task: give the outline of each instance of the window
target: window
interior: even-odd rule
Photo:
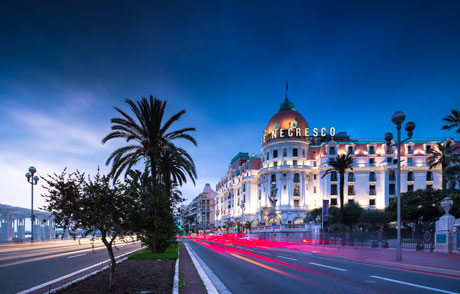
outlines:
[[[408,192],[410,192],[414,191],[414,185],[412,184],[408,184],[407,189]]]
[[[286,185],[285,186],[284,184],[283,189],[286,190]]]
[[[336,171],[332,171],[330,175],[331,175],[331,181],[337,181],[337,172]]]
[[[389,186],[389,195],[395,195],[395,185],[394,183],[390,183]]]
[[[332,146],[330,147],[329,148],[329,154],[331,155],[335,155],[335,148],[336,147]]]
[[[273,158],[278,158],[278,150],[273,150]]]
[[[353,146],[348,146],[348,148],[347,153],[350,154],[354,154]]]
[[[259,192],[258,199],[261,200],[261,190],[259,190]]]
[[[349,173],[348,174],[348,182],[354,182],[355,180],[354,174],[355,173],[351,172]]]
[[[269,160],[269,152],[267,152],[266,155],[266,159]]]
[[[387,160],[386,158],[387,163],[390,163],[391,164],[393,160],[393,158],[391,157],[387,157]]]
[[[287,149],[283,149],[283,157],[287,157]]]
[[[433,175],[431,171],[428,171],[426,175],[426,181],[433,181]]]
[[[375,172],[370,172],[369,175],[369,182],[375,182],[376,180]]]
[[[337,205],[337,198],[331,198],[331,205]]]
[[[397,201],[397,198],[395,197],[391,197],[393,198],[389,198],[389,202],[390,204]]]
[[[305,157],[305,149],[302,149],[302,156]]]
[[[432,184],[427,184],[426,189],[431,190],[432,188]]]
[[[275,167],[278,166],[278,162],[276,161],[274,162],[273,163],[274,168]]]
[[[293,160],[293,165],[297,165],[297,160]]]
[[[375,146],[369,146],[369,154],[375,154]]]
[[[294,176],[294,183],[300,183],[300,177],[298,173],[295,173]]]
[[[375,203],[375,199],[369,199],[369,205],[371,206],[375,206],[376,204]]]
[[[413,162],[413,158],[412,157],[408,157],[407,159],[407,163],[410,164],[414,163]]]
[[[317,193],[316,188],[316,186],[314,186],[313,193]]]
[[[414,175],[412,171],[409,171],[408,174],[408,181],[414,181]]]
[[[287,161],[285,159],[283,162],[283,165],[287,165]]]
[[[294,206],[295,208],[299,208],[299,200],[294,200]]]
[[[376,195],[376,191],[375,186],[374,184],[370,185],[369,186],[369,195]]]
[[[317,178],[317,175],[315,173],[313,176],[314,180],[318,179]]]
[[[276,176],[277,175],[273,174],[271,176],[271,183],[276,182]]]
[[[414,150],[413,151],[413,146],[412,145],[408,145],[407,148],[408,155],[409,154],[413,154]]]
[[[293,157],[297,157],[298,155],[298,150],[299,149],[295,148],[293,150]]]
[[[426,145],[425,148],[425,153],[427,153],[427,154],[431,152],[431,145]]]
[[[395,172],[394,170],[390,170],[389,173],[389,181],[395,181]]]
[[[375,163],[375,158],[369,158],[369,163],[370,165],[374,165]]]
[[[331,184],[331,195],[337,195],[337,184]]]
[[[313,161],[313,166],[316,167],[317,167],[317,165],[316,161]]]
[[[354,185],[348,185],[348,195],[355,195]]]
[[[294,188],[294,194],[292,195],[296,196],[300,196],[300,189],[299,187],[301,186],[295,185]]]
[[[352,199],[348,199],[348,203],[351,204],[355,203],[354,202],[354,200]]]

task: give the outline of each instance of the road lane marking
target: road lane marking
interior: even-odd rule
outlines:
[[[298,259],[293,258],[279,255],[277,256],[279,257],[291,260],[296,261],[298,261]]]
[[[348,270],[340,268],[330,266],[316,263],[312,262],[309,262],[309,264],[310,264],[323,267],[337,270],[342,271],[348,271]]]
[[[268,255],[272,255],[273,254],[262,252],[257,252],[260,254]]]
[[[392,282],[401,284],[415,287],[425,289],[443,293],[450,294],[459,294],[458,292],[454,292],[440,289],[429,287],[411,283],[401,281],[387,278],[376,276],[370,276],[370,277],[379,279]]]
[[[86,253],[82,254],[80,254],[72,256],[67,257],[67,258],[71,259],[69,258],[73,258],[86,255]]]
[[[196,256],[194,250],[186,243],[184,243],[184,244],[195,267],[207,291],[207,293],[212,294],[218,294],[218,292],[216,288],[203,269],[201,265],[196,258]]]

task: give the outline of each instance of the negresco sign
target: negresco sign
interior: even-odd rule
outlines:
[[[334,127],[326,128],[322,127],[320,128],[312,128],[312,133],[310,136],[310,128],[289,128],[285,129],[281,128],[279,129],[277,128],[273,131],[269,133],[265,128],[264,133],[262,140],[265,143],[267,139],[271,140],[279,138],[302,137],[317,137],[319,136],[324,137],[328,135],[334,137],[336,132]]]

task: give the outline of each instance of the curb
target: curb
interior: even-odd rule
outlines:
[[[179,251],[180,247],[180,245],[178,242],[178,257],[176,260],[175,269],[174,280],[173,285],[172,294],[178,294],[179,292],[179,261],[180,255]]]
[[[387,261],[383,261],[368,259],[364,259],[352,257],[335,255],[330,255],[321,253],[317,253],[313,252],[312,255],[314,256],[323,257],[342,260],[357,262],[374,265],[379,265],[399,268],[401,269],[414,270],[422,272],[440,274],[453,276],[460,277],[460,271],[458,270],[449,269],[432,267],[412,264],[393,262]]]
[[[184,243],[185,246],[200,277],[204,284],[208,294],[218,294],[218,292],[216,288],[209,278],[208,276],[203,269],[197,259],[194,252],[190,247],[188,244]]]
[[[100,263],[95,264],[85,268],[60,277],[52,280],[22,291],[21,291],[16,294],[25,294],[34,292],[44,288],[58,282],[71,277],[85,271],[89,269],[100,265],[107,262],[110,262],[110,258]],[[48,289],[45,293],[54,293],[59,290],[66,288],[73,284],[88,278],[101,272],[109,268],[109,264],[107,266],[78,278],[56,288],[52,289]],[[119,258],[128,255],[139,250],[144,249],[143,247],[131,251],[116,257]],[[125,261],[128,258],[125,257],[116,261],[117,264]]]

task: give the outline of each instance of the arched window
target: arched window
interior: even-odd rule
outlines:
[[[298,173],[295,173],[294,176],[294,183],[300,183],[300,177]]]
[[[369,181],[371,182],[375,182],[376,180],[375,172],[370,172],[369,177]]]
[[[390,170],[389,173],[389,181],[395,181],[395,172],[394,170]]]
[[[337,172],[336,171],[332,171],[331,174],[331,181],[337,181]]]
[[[426,175],[426,181],[433,181],[433,175],[431,171],[428,171]]]
[[[348,174],[348,182],[354,182],[355,180],[354,174],[355,173],[351,172],[349,173]]]
[[[414,181],[414,175],[412,171],[409,171],[408,174],[408,181]]]
[[[273,174],[271,176],[271,183],[276,182],[276,176],[277,175]]]

